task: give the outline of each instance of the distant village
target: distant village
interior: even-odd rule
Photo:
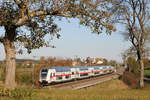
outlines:
[[[38,60],[30,59],[16,59],[17,67],[20,68],[18,67],[22,68],[22,67],[26,68],[30,68],[37,64],[44,64],[48,66],[89,66],[104,65],[111,65],[116,66],[119,64],[114,60],[112,60],[108,61],[107,59],[103,58],[98,58],[86,57],[85,59],[77,58],[72,59],[70,58],[65,58],[67,59],[63,58],[51,57],[45,58],[47,57],[42,57]],[[144,59],[144,61],[146,64],[150,64],[150,59],[146,58],[148,59]],[[5,61],[0,61],[0,64],[4,64]]]

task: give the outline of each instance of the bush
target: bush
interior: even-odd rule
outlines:
[[[122,77],[123,82],[125,82],[129,87],[134,88],[139,88],[139,78],[134,75],[133,73],[126,71],[125,71]]]
[[[7,89],[1,88],[0,89],[0,96],[10,96],[11,95],[11,91]]]
[[[11,91],[11,95],[10,96],[15,98],[19,98],[30,97],[33,95],[33,90],[29,88],[27,89],[21,88],[17,88]]]
[[[0,96],[4,96],[2,97],[6,96],[4,97],[18,98],[22,98],[29,97],[33,96],[33,89],[27,88],[29,89],[21,88],[17,88],[13,90],[6,89],[2,88],[0,88]]]
[[[32,73],[30,72],[18,72],[16,75],[16,79],[17,83],[22,84],[28,84],[26,85],[32,84]]]
[[[128,70],[126,70],[134,74],[135,76],[139,77],[140,75],[140,67],[138,63],[134,57],[128,57],[127,62],[127,64]]]

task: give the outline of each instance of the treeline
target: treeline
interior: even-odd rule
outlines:
[[[83,59],[79,57],[77,58],[71,59],[73,58],[65,58],[67,59],[63,58],[49,57],[48,58],[42,57],[41,57],[39,61],[39,64],[43,64],[47,66],[89,66],[104,65],[110,65],[114,66],[118,63],[117,62],[113,60],[109,61],[107,59],[103,58],[90,58],[93,60],[88,60],[88,58]],[[102,63],[100,63],[100,64],[95,61],[98,60],[102,61]]]
[[[52,57],[44,58],[46,57],[41,57],[39,61],[39,64],[42,64],[46,66],[72,66],[72,64],[73,60],[69,58],[67,59],[60,58]]]

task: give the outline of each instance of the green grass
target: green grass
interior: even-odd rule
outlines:
[[[110,81],[96,85],[96,86],[88,88],[89,89],[75,90],[66,90],[48,89],[34,89],[34,95],[32,97],[24,98],[24,100],[150,100],[150,94],[149,96],[150,90],[148,89],[131,89],[122,82],[123,81],[117,80],[112,80]],[[4,97],[0,100],[15,100],[15,98],[8,98]],[[146,85],[149,86],[150,88],[150,85]],[[21,100],[23,100],[22,98]]]

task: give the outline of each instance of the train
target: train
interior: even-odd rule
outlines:
[[[112,73],[116,71],[115,67],[111,66],[86,66],[70,67],[60,67],[56,66],[58,67],[42,67],[40,71],[39,77],[39,81],[42,86],[47,85],[51,85],[49,84],[64,82],[73,80],[82,79],[90,77],[93,77],[106,74]]]

